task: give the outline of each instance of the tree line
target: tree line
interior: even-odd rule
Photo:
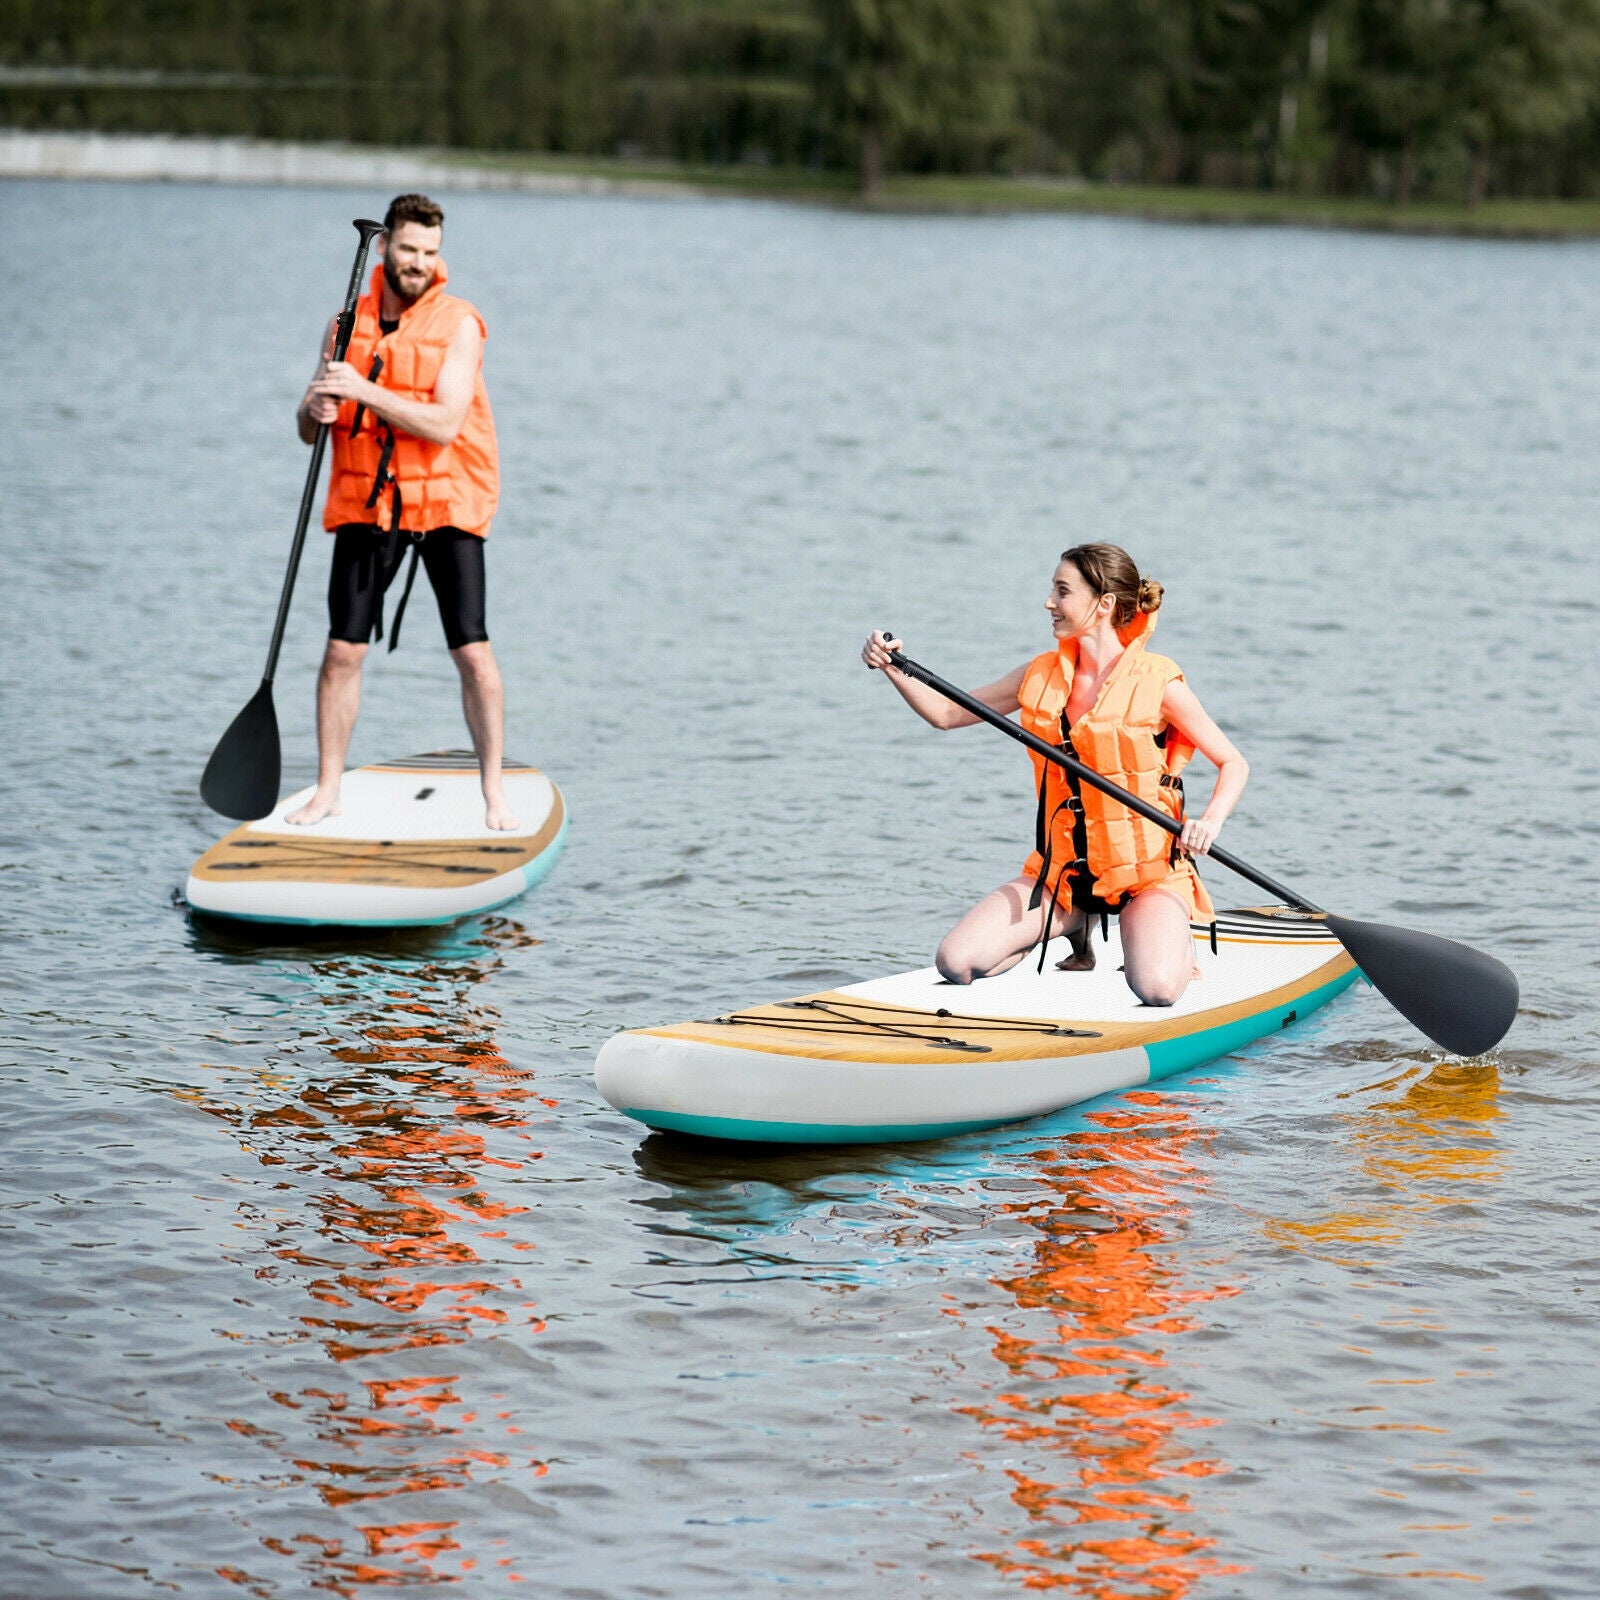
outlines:
[[[1600,0],[335,0],[0,0],[0,122],[10,126],[216,134],[770,165],[854,172],[869,191],[892,172],[1021,173],[1090,179],[1475,202],[1489,195],[1600,195]]]

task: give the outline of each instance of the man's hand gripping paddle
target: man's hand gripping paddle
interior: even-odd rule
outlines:
[[[318,424],[289,559],[261,685],[216,745],[200,782],[200,793],[206,803],[222,815],[239,820],[254,820],[268,815],[277,803],[281,769],[281,747],[272,693],[272,684],[331,425]],[[344,361],[353,333],[357,300],[372,237],[384,231],[382,222],[356,218],[353,225],[361,235],[343,307],[338,319],[331,360]]]
[[[1374,987],[1410,1022],[1446,1051],[1467,1057],[1493,1048],[1509,1030],[1517,1011],[1519,992],[1515,976],[1502,962],[1472,948],[1429,934],[1340,917],[1325,911],[1215,845],[1206,855],[1280,900],[1323,919]],[[1183,828],[1170,814],[1141,800],[1062,750],[1028,732],[989,706],[903,655],[891,634],[884,633],[885,644],[895,652],[894,668],[921,682],[985,722],[1176,836]]]

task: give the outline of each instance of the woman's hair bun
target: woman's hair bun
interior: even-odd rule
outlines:
[[[1148,576],[1140,576],[1138,590],[1138,610],[1143,613],[1149,613],[1157,611],[1161,605],[1165,589],[1159,582]]]

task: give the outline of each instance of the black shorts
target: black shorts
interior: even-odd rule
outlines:
[[[409,535],[357,524],[337,529],[328,590],[330,638],[364,644],[383,635],[383,599],[409,555],[413,541]],[[448,647],[453,650],[467,643],[487,641],[483,538],[453,527],[431,530],[420,538],[421,559],[434,592]]]

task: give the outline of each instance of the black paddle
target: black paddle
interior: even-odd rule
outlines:
[[[1476,950],[1430,934],[1344,918],[1329,913],[1215,845],[1206,855],[1282,901],[1323,919],[1374,987],[1409,1021],[1448,1052],[1465,1056],[1481,1054],[1496,1045],[1510,1028],[1517,1012],[1519,993],[1516,976],[1500,961]],[[1109,795],[1175,836],[1183,827],[1171,815],[1121,788],[1071,755],[1028,732],[997,711],[903,655],[887,633],[884,642],[896,651],[895,667],[1103,793]]]
[[[261,686],[217,743],[200,782],[200,793],[205,802],[221,815],[240,820],[254,820],[268,815],[277,803],[281,769],[281,746],[271,688],[331,425],[318,424]],[[383,223],[359,218],[352,223],[361,235],[342,311],[338,318],[332,360],[344,360],[354,330],[355,310],[371,239],[383,230]]]

